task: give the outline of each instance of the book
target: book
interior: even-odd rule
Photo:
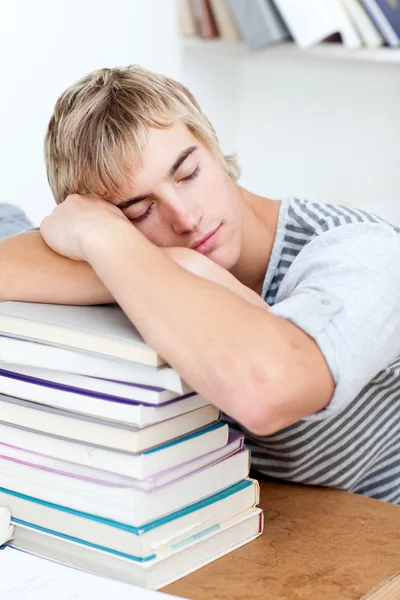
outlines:
[[[0,445],[0,458],[7,459],[17,463],[21,463],[39,469],[38,473],[40,477],[40,470],[56,472],[71,478],[91,481],[108,486],[133,488],[148,492],[161,488],[220,462],[243,450],[244,446],[244,436],[238,432],[230,431],[228,441],[226,445],[207,454],[202,455],[192,461],[184,462],[172,468],[158,472],[143,480],[130,477],[95,468],[64,461],[4,444]]]
[[[218,30],[220,35],[221,39],[227,42],[235,42],[241,40],[241,36],[229,5],[228,0],[209,0],[210,7]]]
[[[61,437],[89,444],[126,452],[139,453],[192,433],[216,422],[219,418],[219,410],[209,404],[191,411],[151,425],[141,428],[113,421],[88,416],[36,404],[18,399],[0,395],[0,422],[30,429],[37,432]]]
[[[108,600],[113,597],[119,600],[166,600],[176,598],[164,593],[154,591],[108,579],[44,559],[6,546],[0,553],[0,598],[10,600],[50,600],[86,600],[96,598],[96,600]]]
[[[12,538],[14,532],[14,528],[11,522],[11,512],[9,507],[5,505],[4,506],[0,504],[0,547],[7,542]]]
[[[37,367],[0,362],[0,378],[6,377],[12,380],[37,384],[43,387],[96,397],[148,405],[160,405],[184,398],[195,397],[195,392],[189,391],[185,394],[181,394],[159,387],[118,381],[55,370]]]
[[[196,35],[197,33],[196,25],[192,9],[191,0],[179,0],[179,16],[180,32],[183,37],[188,37]]]
[[[207,39],[219,37],[219,33],[207,0],[191,0],[191,7],[197,33],[202,37]]]
[[[386,42],[390,47],[395,47],[400,45],[400,3],[396,0],[361,0],[364,6],[372,19],[380,31]]]
[[[340,34],[344,45],[349,49],[353,49],[361,47],[361,40],[342,4],[337,0],[325,0],[322,2],[319,0],[274,0],[274,2],[298,46],[304,49],[308,48],[338,33]]]
[[[192,391],[182,380],[178,373],[168,366],[154,367],[143,365],[122,360],[111,359],[101,356],[27,340],[11,338],[0,334],[0,363],[6,370],[18,372],[21,367],[31,367],[45,369],[49,371],[58,371],[69,374],[76,374],[101,379],[107,374],[107,380],[138,385],[144,385],[161,388],[182,395]]]
[[[247,0],[228,0],[229,5],[239,30],[245,42],[249,49],[256,50],[268,45],[280,42],[290,37],[286,26],[271,0],[252,0],[252,3]]]
[[[101,546],[106,544],[108,548],[122,553],[136,556],[138,560],[149,560],[167,551],[180,542],[205,530],[216,526],[221,522],[254,507],[259,501],[259,483],[251,479],[245,479],[207,498],[192,504],[165,517],[149,523],[141,527],[133,527],[122,523],[101,518],[1,488],[0,493],[0,503],[12,511],[14,523],[29,522],[35,526],[56,531],[60,534],[81,539],[96,546]]]
[[[98,476],[105,478],[97,479],[79,475],[79,468],[75,469],[73,474],[53,468],[40,466],[26,461],[27,453],[31,458],[36,456],[19,450],[21,458],[17,458],[15,451],[9,453],[13,456],[0,455],[1,487],[6,489],[70,508],[137,527],[160,518],[186,506],[216,493],[248,476],[250,455],[249,450],[245,449],[217,462],[212,463],[166,485],[147,491],[133,485],[134,480],[102,471],[98,471]]]
[[[143,480],[158,473],[195,460],[225,446],[228,441],[228,424],[219,423],[192,433],[184,437],[139,454],[134,454],[127,452],[120,452],[104,447],[75,442],[67,438],[43,434],[33,431],[0,423],[0,450],[5,445],[51,458],[127,476],[136,479]]]
[[[6,301],[0,303],[0,331],[12,337],[35,340],[50,344],[71,348],[113,358],[121,359],[153,366],[159,366],[166,363],[154,350],[149,347],[118,305],[78,306]]]
[[[76,539],[66,538],[51,530],[37,528],[28,523],[17,523],[12,543],[13,547],[94,573],[129,583],[155,589],[162,587],[254,539],[263,532],[263,515],[260,509],[255,508],[204,532],[200,535],[189,538],[183,543],[174,548],[167,554],[142,563],[130,556],[112,551],[106,547],[99,548]]]
[[[112,396],[64,385],[42,379],[21,377],[10,372],[0,369],[0,421],[2,417],[2,409],[12,408],[4,406],[2,402],[17,403],[17,399],[21,399],[20,405],[35,408],[40,408],[44,411],[51,407],[58,408],[67,413],[66,417],[92,416],[100,419],[124,423],[142,428],[192,411],[210,404],[194,392],[181,396],[160,405],[147,404],[122,397]],[[32,404],[23,404],[24,400],[28,401]]]
[[[343,5],[354,25],[359,35],[366,47],[374,49],[384,45],[384,39],[364,8],[359,0],[341,0]]]

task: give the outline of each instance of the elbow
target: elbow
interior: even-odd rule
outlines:
[[[262,437],[271,435],[296,422],[310,412],[302,401],[301,394],[296,386],[291,385],[285,369],[277,367],[272,374],[264,371],[261,377],[241,377],[240,381],[227,385],[223,391],[224,396],[223,409],[232,418],[251,434]]]
[[[291,415],[286,403],[279,392],[279,386],[266,378],[260,382],[247,382],[243,384],[236,382],[236,385],[226,385],[220,392],[219,399],[224,401],[214,403],[220,405],[222,409],[226,413],[247,431],[251,434],[262,437],[270,435],[282,429],[297,420]]]
[[[237,417],[234,419],[247,431],[253,435],[262,437],[271,435],[275,433],[286,426],[287,422],[285,421],[277,408],[278,403],[275,398],[271,396],[270,390],[268,389],[259,390],[254,394],[247,394],[244,400],[243,404],[237,412]]]

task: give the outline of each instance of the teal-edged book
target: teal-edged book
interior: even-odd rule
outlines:
[[[55,533],[71,541],[93,546],[100,550],[105,550],[141,562],[146,562],[177,548],[188,539],[201,535],[201,531],[217,529],[222,522],[257,505],[259,501],[259,486],[257,481],[247,478],[231,486],[198,502],[192,504],[167,516],[149,523],[141,527],[133,527],[120,522],[102,518],[8,490],[0,487],[0,505],[9,508],[12,514],[12,522],[17,525],[26,525],[48,533]]]
[[[158,589],[178,579],[249,542],[262,533],[263,527],[263,512],[257,508],[252,508],[230,518],[213,527],[206,528],[196,535],[191,535],[174,546],[170,546],[168,551],[160,552],[155,557],[145,561],[138,561],[136,557],[115,552],[106,547],[96,547],[61,535],[54,531],[41,529],[28,523],[15,523],[15,533],[11,546],[74,567],[97,574],[144,587]]]

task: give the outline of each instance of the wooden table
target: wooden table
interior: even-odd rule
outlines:
[[[400,506],[390,504],[340,491],[276,482],[261,481],[261,506],[264,510],[265,524],[263,535],[252,542],[175,583],[163,588],[165,592],[193,600],[336,600],[359,599],[377,585],[400,570]]]

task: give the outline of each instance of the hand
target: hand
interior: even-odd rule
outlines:
[[[52,213],[43,220],[40,227],[41,234],[47,245],[59,254],[78,261],[86,261],[85,244],[97,241],[101,243],[103,236],[109,233],[114,224],[125,223],[131,227],[130,223],[121,210],[110,203],[95,196],[72,194],[54,209]]]

